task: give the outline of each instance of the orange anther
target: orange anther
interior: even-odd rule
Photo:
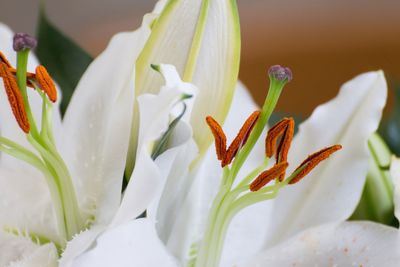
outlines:
[[[289,184],[294,184],[298,182],[305,176],[310,172],[321,162],[326,159],[332,154],[341,149],[343,147],[340,145],[333,145],[333,146],[325,148],[308,156],[296,169],[295,172],[298,170],[302,168],[302,169],[296,176],[292,178]]]
[[[218,160],[221,160],[222,167],[224,167],[232,162],[233,159],[236,155],[239,148],[243,146],[246,142],[256,122],[260,115],[260,111],[254,111],[249,117],[239,131],[239,132],[227,150],[226,148],[227,144],[225,132],[224,134],[222,127],[210,116],[206,117],[206,121],[209,126],[211,130],[215,140],[215,144]]]
[[[286,162],[288,154],[294,134],[294,122],[293,118],[284,118],[269,130],[265,142],[265,149],[267,157],[271,157],[275,154],[276,159],[276,163],[282,162]],[[280,181],[282,181],[286,173],[283,173],[279,178]],[[279,138],[281,138],[278,146],[276,146]]]
[[[211,130],[215,140],[215,144],[216,152],[218,160],[222,160],[225,158],[226,150],[226,136],[223,131],[221,126],[219,125],[217,121],[212,118],[211,116],[206,116],[206,121]]]
[[[229,147],[226,153],[226,155],[223,161],[222,162],[222,167],[226,167],[225,166],[230,164],[237,153],[240,147],[244,146],[251,132],[261,113],[260,111],[254,111],[248,118],[243,125],[239,131],[237,135]]]
[[[0,51],[0,64],[1,62],[5,63],[8,68],[11,68],[12,66],[11,64],[7,59],[4,54]]]
[[[275,165],[271,168],[270,169],[263,172],[250,184],[250,191],[254,192],[259,190],[270,182],[284,173],[288,166],[288,162],[282,162]]]
[[[17,84],[15,77],[6,63],[2,62],[0,64],[0,75],[3,79],[3,81],[7,96],[14,115],[20,128],[26,133],[29,133],[30,126],[25,109],[23,98]]]
[[[35,71],[36,75],[36,80],[38,83],[40,87],[47,95],[52,102],[55,102],[57,99],[57,91],[53,81],[46,69],[46,68],[41,65],[37,66]]]

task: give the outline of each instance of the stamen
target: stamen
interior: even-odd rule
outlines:
[[[7,67],[11,68],[12,66],[11,64],[7,59],[4,54],[0,51],[0,62],[2,62],[6,64],[7,66]]]
[[[0,63],[0,75],[3,79],[3,81],[7,96],[14,115],[20,128],[26,133],[29,133],[30,127],[25,108],[22,96],[17,84],[15,77],[8,67],[6,63]]]
[[[294,135],[294,122],[293,118],[284,118],[269,130],[265,142],[265,151],[267,157],[271,157],[275,154],[276,159],[276,163],[283,162],[287,161],[288,152]],[[285,174],[283,173],[279,178],[280,181],[282,181]],[[278,147],[276,147],[277,141],[281,137]]]
[[[218,160],[222,160],[225,158],[226,150],[226,145],[227,139],[226,141],[226,136],[223,131],[221,126],[219,125],[217,121],[212,118],[211,116],[206,116],[206,121],[211,130],[215,140],[215,144],[216,152]]]
[[[227,151],[224,159],[222,162],[222,167],[224,167],[232,162],[233,159],[236,155],[240,147],[242,147],[246,142],[259,117],[261,113],[260,111],[254,111],[245,122],[239,131],[239,132],[229,147]]]
[[[40,86],[40,87],[47,95],[52,102],[56,102],[57,98],[57,92],[56,88],[52,79],[48,73],[45,67],[41,65],[38,65],[35,71],[36,73],[36,79]]]
[[[290,119],[289,117],[287,125],[279,144],[276,154],[276,163],[285,162],[287,161],[288,157],[288,153],[293,139],[294,133],[294,121],[291,117]],[[285,175],[285,171],[279,176],[279,181],[283,181]]]
[[[305,176],[309,173],[321,162],[326,159],[332,154],[341,149],[343,147],[340,145],[333,145],[333,146],[325,148],[308,156],[296,169],[295,172],[302,168],[302,169],[296,176],[292,178],[289,184],[294,184],[298,182]]]
[[[254,192],[259,190],[277,177],[281,175],[285,172],[288,166],[288,162],[282,162],[275,165],[271,168],[270,169],[263,172],[250,184],[250,191]]]

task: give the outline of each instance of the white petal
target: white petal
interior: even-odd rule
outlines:
[[[162,176],[159,168],[150,155],[154,142],[161,137],[167,129],[170,122],[170,113],[173,107],[179,100],[182,96],[183,91],[178,88],[163,87],[158,95],[152,95],[148,94],[142,95],[138,98],[138,102],[140,114],[140,122],[145,122],[140,124],[138,146],[138,154],[136,159],[135,168],[127,188],[121,205],[116,216],[113,221],[113,225],[119,224],[135,218],[143,212],[160,191],[163,185]],[[181,135],[182,140],[176,140],[175,144],[177,147],[186,145],[191,140],[191,130],[188,126],[181,129],[187,133]],[[172,162],[174,156],[170,156],[168,160]]]
[[[253,267],[260,266],[283,267],[336,266],[377,266],[394,267],[399,266],[400,258],[400,242],[398,230],[394,228],[369,222],[346,222],[341,224],[333,224],[325,225],[307,230],[286,241],[285,242],[262,253],[246,264],[240,264],[237,266],[249,266]]]
[[[368,167],[369,153],[367,147],[367,140],[377,128],[387,96],[387,87],[382,71],[377,71],[361,75],[343,85],[337,97],[325,104],[318,107],[307,121],[300,125],[299,132],[294,141],[289,156],[290,169],[293,170],[307,155],[333,144],[341,144],[343,149],[321,164],[299,183],[283,189],[277,197],[272,219],[274,225],[269,229],[270,235],[268,245],[274,244],[306,228],[327,222],[342,221],[349,217],[355,209],[361,195]]]
[[[8,267],[39,267],[37,266],[44,267],[57,267],[58,265],[58,258],[57,251],[54,245],[50,244],[46,244],[48,245],[44,245],[37,248],[31,253],[27,256],[25,256],[23,260],[10,264]]]
[[[75,236],[72,240],[68,242],[60,260],[60,267],[71,267],[76,258],[78,257],[93,245],[93,243],[96,239],[106,228],[106,226],[96,225],[87,230],[82,232]]]
[[[175,260],[167,251],[157,236],[152,221],[145,219],[139,219],[119,226],[106,232],[99,237],[96,244],[92,249],[85,253],[76,260],[72,267],[88,266],[105,267],[113,266],[124,267],[138,266],[136,267],[158,266],[173,267],[178,266]]]
[[[28,231],[58,241],[55,219],[49,192],[45,181],[41,174],[36,172],[31,172],[31,169],[19,168],[21,169],[3,169],[0,170],[0,228],[9,228],[24,231]]]
[[[211,141],[211,136],[203,122],[205,116],[211,114],[221,121],[225,118],[233,95],[233,90],[237,79],[240,49],[240,38],[236,5],[233,1],[227,1],[180,0],[168,2],[156,23],[153,26],[151,36],[138,60],[137,85],[139,90],[136,95],[149,92],[156,93],[163,81],[150,69],[150,64],[171,64],[177,67],[179,73],[185,81],[193,82],[199,89],[199,96],[196,101],[195,109],[192,115],[192,126],[194,130],[196,140],[204,153]]]
[[[83,209],[93,212],[89,208],[97,206],[97,222],[109,222],[117,210],[121,196],[121,187],[128,145],[134,98],[134,80],[135,67],[134,63],[150,32],[149,27],[145,24],[138,30],[131,33],[121,33],[114,36],[106,50],[91,64],[79,83],[67,111],[64,121],[64,147],[65,157],[75,183]]]
[[[393,157],[391,162],[390,171],[394,187],[394,197],[395,211],[395,215],[397,219],[400,219],[400,159],[395,157]]]
[[[12,262],[18,261],[22,259],[26,255],[28,255],[38,247],[38,246],[33,243],[30,239],[24,237],[20,237],[0,231],[0,267],[7,266]]]

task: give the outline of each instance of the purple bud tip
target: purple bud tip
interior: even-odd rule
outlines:
[[[13,42],[13,49],[17,52],[18,52],[24,49],[33,49],[35,48],[37,44],[37,40],[33,37],[25,33],[17,33],[14,35]]]
[[[276,79],[280,81],[283,81],[287,79],[287,80],[289,83],[292,79],[293,78],[291,70],[287,67],[283,67],[279,65],[274,65],[269,68],[268,74]]]

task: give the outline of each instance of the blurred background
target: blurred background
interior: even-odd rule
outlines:
[[[389,81],[390,86],[394,87],[400,79],[400,26],[400,1],[394,0],[334,0],[238,0],[242,31],[242,56],[240,77],[249,88],[257,101],[261,103],[266,93],[267,81],[266,70],[270,65],[277,64],[290,66],[294,73],[294,80],[289,85],[279,103],[278,110],[304,116],[308,116],[315,106],[335,96],[341,84],[359,73],[371,70],[383,69]],[[47,13],[52,22],[93,55],[96,55],[104,49],[112,35],[120,31],[133,30],[140,25],[143,14],[151,10],[156,0],[48,0],[46,6]],[[14,31],[22,31],[34,34],[40,0],[0,0],[0,20],[11,26]]]

